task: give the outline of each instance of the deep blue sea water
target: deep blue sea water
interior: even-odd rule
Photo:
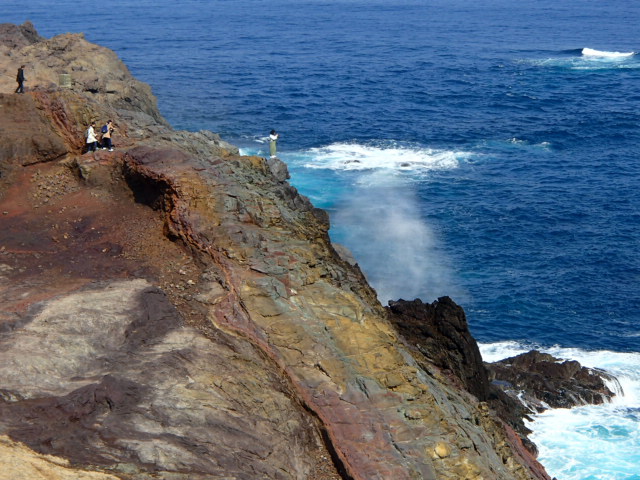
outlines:
[[[135,1],[113,0],[106,6],[62,0],[53,5],[44,0],[2,0],[0,21],[22,23],[29,18],[44,37],[66,32],[84,32],[88,40],[114,49],[137,77],[151,85],[164,115],[178,129],[215,131],[248,153],[267,154],[265,139],[272,127],[280,132],[279,155],[289,166],[294,186],[331,214],[333,239],[350,247],[384,304],[388,299],[421,297],[425,302],[447,294],[464,307],[474,336],[481,341],[485,359],[497,359],[534,347],[616,373],[625,390],[612,405],[551,412],[537,417],[531,426],[547,470],[561,480],[640,480],[640,255],[640,63],[638,31],[640,2],[619,1],[493,0],[239,0]]]

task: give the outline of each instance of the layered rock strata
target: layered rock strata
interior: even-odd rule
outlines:
[[[161,117],[149,87],[134,80],[112,51],[87,43],[80,34],[41,39],[30,25],[3,25],[0,93],[0,215],[0,411],[0,471],[17,471],[15,478],[63,478],[71,469],[77,478],[162,479],[478,479],[548,479],[514,432],[481,400],[486,384],[474,391],[466,368],[473,346],[432,342],[418,352],[399,334],[357,266],[337,254],[328,237],[329,219],[287,182],[287,168],[281,161],[243,156],[211,132],[177,132]],[[117,151],[82,154],[84,129],[90,120],[115,119]],[[25,95],[9,94],[16,87],[6,79],[23,63],[30,72]],[[57,79],[70,71],[74,81],[63,89]],[[446,367],[451,360],[459,369]]]

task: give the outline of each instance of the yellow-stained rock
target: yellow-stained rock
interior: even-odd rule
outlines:
[[[434,452],[436,457],[439,458],[446,458],[450,456],[451,454],[451,447],[447,444],[443,442],[438,442],[434,448]]]
[[[0,436],[0,477],[12,480],[120,480],[120,477],[108,474],[83,470],[71,466],[67,460],[59,457],[38,454],[23,444],[13,441],[5,436]]]

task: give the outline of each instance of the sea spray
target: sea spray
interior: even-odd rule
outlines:
[[[444,295],[452,296],[458,301],[464,301],[465,294],[452,278],[453,267],[435,230],[429,225],[420,208],[420,200],[415,193],[415,179],[425,181],[431,171],[456,169],[460,162],[470,157],[470,153],[433,149],[420,145],[411,145],[388,141],[379,141],[367,144],[341,143],[285,154],[284,159],[290,164],[294,183],[301,186],[316,204],[331,211],[331,238],[350,248],[368,280],[378,293],[378,297],[384,305],[389,300],[420,298],[427,302]],[[332,191],[333,198],[327,198],[327,189],[317,193],[303,186],[318,183],[318,171],[329,172],[324,175],[339,175],[342,189]]]
[[[640,60],[635,52],[617,52],[601,51],[589,48],[585,48],[580,50],[573,50],[566,52],[559,52],[550,57],[534,59],[522,59],[519,63],[545,68],[552,68],[585,71],[594,71],[616,69],[636,69],[640,68]]]
[[[368,279],[377,291],[380,300],[384,305],[389,300],[422,298],[425,302],[446,294],[454,296],[458,290],[451,278],[451,267],[436,234],[420,214],[419,203],[410,186],[399,177],[388,173],[376,171],[359,177],[353,187],[352,194],[338,205],[332,220],[335,226],[335,235],[341,242],[350,247]]]

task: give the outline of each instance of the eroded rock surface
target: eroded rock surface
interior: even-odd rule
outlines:
[[[308,479],[312,480],[519,479],[548,478],[513,433],[477,397],[468,393],[442,366],[445,358],[458,365],[468,383],[468,360],[435,341],[418,351],[397,332],[355,263],[334,250],[328,237],[329,217],[289,185],[286,164],[242,155],[211,132],[176,132],[162,119],[149,88],[133,79],[114,53],[69,34],[46,40],[33,35],[0,61],[0,70],[11,73],[18,62],[32,65],[26,95],[0,94],[0,131],[7,132],[0,150],[0,358],[0,430],[3,452],[14,447],[33,466],[63,467],[126,479]],[[89,119],[116,119],[116,151],[82,154],[82,132]],[[55,81],[60,72],[72,70],[73,88],[62,88]],[[454,316],[462,332],[465,319],[454,309]],[[24,129],[11,127],[21,118],[28,118]],[[0,81],[0,89],[9,93],[15,86]],[[0,469],[10,460],[0,455]],[[440,310],[454,308],[443,301]]]

